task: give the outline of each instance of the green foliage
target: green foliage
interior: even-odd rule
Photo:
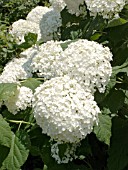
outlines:
[[[11,23],[19,19],[24,18],[25,18],[25,17],[30,11],[30,10],[36,6],[37,6],[37,4],[41,1],[39,0],[30,0],[32,1],[28,0],[29,1],[21,0],[4,0],[6,1],[2,1],[0,4],[2,8],[0,8],[1,18],[1,20],[3,20],[7,22]]]
[[[16,48],[16,43],[14,38],[10,35],[8,31],[9,27],[5,24],[1,24],[1,20],[0,23],[0,57],[1,55],[0,60],[0,72],[1,72],[6,63],[12,59],[13,58],[17,56],[18,58],[18,54],[22,51],[20,49]]]
[[[127,146],[128,140],[128,135],[127,131],[128,127],[128,121],[126,119],[122,119],[118,117],[114,117],[116,118],[113,118],[112,123],[112,136],[110,144],[109,154],[108,163],[108,170],[115,170],[113,169],[120,170],[124,170],[124,169],[128,164],[128,150]]]
[[[125,99],[125,95],[123,91],[121,90],[114,90],[112,89],[108,95],[105,100],[106,105],[110,110],[112,113],[117,113],[117,112],[123,105]]]
[[[12,83],[1,83],[0,86],[0,101],[4,101],[8,100],[11,96],[15,95],[15,94],[17,90],[17,85]]]
[[[4,161],[7,156],[9,152],[9,148],[3,145],[0,145],[0,168],[2,165],[3,160]]]
[[[41,83],[41,81],[40,81],[35,78],[30,78],[26,80],[25,79],[22,83],[21,81],[21,85],[29,88],[34,92],[34,91]]]
[[[103,142],[108,145],[110,144],[111,130],[111,120],[110,116],[102,113],[102,114],[99,115],[99,122],[98,126],[95,126],[94,128],[94,132],[99,140]],[[104,112],[107,111],[106,109]]]
[[[12,170],[16,170],[20,168],[26,160],[28,155],[28,150],[26,150],[25,146],[21,144],[21,143],[14,133],[12,132],[10,127],[8,123],[4,120],[2,116],[0,114],[0,125],[1,123],[0,130],[0,145],[3,145],[9,148],[10,148],[10,150],[7,156],[3,162],[2,165],[2,169]]]
[[[115,27],[121,25],[122,25],[128,22],[128,21],[122,18],[117,18],[119,19],[114,19],[111,21],[109,23],[107,27],[107,28],[111,27]]]
[[[16,47],[26,49],[32,47],[32,45],[35,45],[37,41],[37,34],[31,33],[29,33],[25,35],[24,38],[25,42],[24,42]]]
[[[3,68],[8,61],[15,57],[18,57],[23,48],[28,48],[35,44],[36,39],[36,35],[29,34],[31,35],[26,36],[26,43],[21,46],[17,46],[16,40],[9,34],[9,30],[11,29],[11,24],[16,21],[22,18],[22,19],[26,18],[27,14],[35,7],[38,5],[45,5],[49,6],[48,1],[46,0],[45,1],[39,0],[27,0],[29,1],[23,0],[4,0],[0,1],[0,57],[0,72],[2,72]]]

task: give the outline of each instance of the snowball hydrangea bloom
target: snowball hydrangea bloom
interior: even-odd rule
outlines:
[[[1,75],[0,76],[0,83],[15,83],[19,81],[20,80],[26,79],[32,77],[32,72],[31,74],[32,70],[30,68],[31,60],[26,58],[22,58],[24,57],[20,58],[15,58],[8,63],[6,65],[4,68],[4,69]]]
[[[113,17],[113,16],[118,14],[123,8],[125,4],[125,1],[127,0],[85,0],[85,2],[87,6],[88,10],[89,8],[90,13],[92,16],[96,16],[98,14],[103,16],[103,18],[109,18]]]
[[[34,33],[38,35],[38,41],[41,37],[40,31],[39,24],[35,23],[31,21],[28,21],[21,19],[17,21],[12,24],[12,30],[10,30],[10,32],[17,40],[17,41],[19,44],[25,42],[24,38],[25,34],[30,33],[28,32]]]
[[[43,14],[44,16],[47,12],[51,11],[51,8],[40,6],[38,6],[36,7],[29,12],[26,18],[26,20],[39,24],[42,18],[43,18]]]
[[[76,80],[72,80],[67,76],[63,76],[65,77],[57,77],[45,82],[45,83],[36,88],[33,99],[33,112],[36,119],[37,124],[42,128],[42,133],[46,134],[52,138],[53,139],[62,142],[74,143],[78,143],[81,139],[85,138],[87,134],[91,133],[93,129],[93,125],[98,122],[98,113],[100,113],[100,109],[99,108],[94,100],[94,98],[88,90],[86,91],[78,84]]]
[[[32,90],[26,87],[22,86],[23,87],[18,87],[17,91],[18,92],[14,94],[16,95],[10,97],[7,101],[4,102],[5,105],[11,113],[15,115],[17,112],[21,110],[25,110],[27,107],[31,107],[31,103],[33,95],[33,94]]]
[[[108,47],[104,47],[100,44],[97,43],[93,41],[83,40],[78,40],[75,42],[73,42],[69,44],[67,49],[63,52],[63,58],[62,56],[63,62],[62,62],[57,63],[61,66],[58,66],[57,73],[58,75],[62,76],[67,75],[75,79],[85,88],[90,88],[90,89],[92,92],[92,94],[95,90],[95,88],[98,88],[100,92],[104,92],[105,88],[106,84],[107,85],[110,78],[112,72],[112,68],[110,62],[112,59],[112,54],[109,49]]]
[[[55,41],[51,40],[52,41],[49,41],[43,44],[39,47],[39,51],[41,51],[36,55],[35,56],[32,61],[31,67],[32,67],[33,72],[37,72],[38,76],[40,77],[44,77],[46,79],[50,79],[50,78],[58,76],[56,72],[57,68],[57,63],[61,58],[61,54],[63,51],[60,45],[60,42]]]

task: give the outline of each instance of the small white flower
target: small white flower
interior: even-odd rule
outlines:
[[[81,144],[79,143],[73,143],[71,146],[67,144],[67,147],[64,153],[64,156],[61,158],[60,159],[59,152],[59,147],[58,146],[62,143],[60,142],[56,142],[56,143],[51,145],[51,156],[56,160],[58,164],[64,163],[68,163],[68,162],[73,160],[73,158],[77,158],[77,156],[75,154],[76,148]]]
[[[14,96],[12,96],[6,101],[4,103],[10,112],[15,115],[18,111],[23,110],[24,110],[28,107],[31,107],[31,103],[33,95],[33,94],[32,90],[26,87],[22,86],[23,87],[18,87],[17,92]]]
[[[53,77],[56,77],[57,76],[55,72],[56,72],[57,68],[57,63],[60,58],[61,60],[61,54],[63,51],[60,45],[60,42],[55,41],[51,40],[52,41],[49,41],[43,44],[39,47],[39,51],[41,51],[33,58],[31,66],[33,70],[33,72],[37,72],[38,76],[40,77],[44,77],[45,79],[49,79]]]

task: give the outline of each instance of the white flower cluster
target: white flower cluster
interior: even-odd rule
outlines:
[[[69,44],[67,49],[63,52],[63,58],[62,56],[63,62],[59,63],[58,70],[57,69],[59,76],[68,75],[72,78],[76,79],[85,89],[88,88],[93,92],[95,91],[95,88],[98,88],[100,92],[104,92],[105,90],[105,86],[107,85],[110,78],[112,72],[112,68],[110,64],[110,62],[112,59],[112,54],[109,49],[108,47],[104,47],[100,44],[97,43],[93,41],[89,41],[84,39],[85,40],[78,40]]]
[[[32,72],[31,74],[32,70],[30,68],[31,60],[23,57],[21,58],[15,58],[11,61],[8,63],[7,64],[4,68],[4,69],[1,75],[0,76],[0,83],[15,83],[19,81],[20,80],[26,79],[32,77]]]
[[[39,77],[44,77],[45,79],[49,79],[53,77],[56,77],[57,75],[57,73],[56,73],[58,69],[57,66],[58,61],[62,59],[61,58],[63,51],[60,45],[60,42],[56,41],[48,41],[48,42],[41,45],[40,48],[40,52],[38,52],[35,56],[32,61],[31,67],[32,67],[33,72],[36,72]]]
[[[98,14],[103,16],[103,18],[110,18],[119,13],[123,8],[126,2],[126,0],[85,0],[85,2],[87,6],[88,10],[89,8],[90,13],[92,16],[96,16]]]
[[[21,19],[17,21],[12,24],[12,30],[10,30],[10,33],[17,39],[17,43],[19,43],[19,44],[24,42],[25,41],[24,38],[25,34],[30,33],[28,32],[34,33],[38,35],[38,41],[41,37],[41,35],[39,25],[31,21],[28,21],[26,20]]]
[[[56,141],[60,143],[66,143],[77,144],[89,134],[92,132],[94,124],[98,124],[98,115],[101,111],[94,100],[94,93],[97,88],[100,92],[104,92],[106,86],[110,78],[112,70],[110,63],[112,59],[112,55],[109,48],[103,46],[96,42],[90,41],[83,39],[79,39],[81,40],[73,41],[69,40],[65,41],[48,41],[38,47],[34,46],[26,50],[20,54],[20,58],[16,58],[9,62],[5,67],[2,74],[0,76],[0,83],[13,83],[13,82],[18,84],[18,89],[16,94],[3,103],[8,109],[12,114],[16,114],[19,110],[24,110],[28,107],[32,107],[34,116],[38,125],[42,128],[42,133],[46,134],[51,137],[51,139]],[[39,77],[45,79],[45,82],[35,89],[35,93],[33,94],[31,89],[23,86],[20,87],[20,81],[28,78],[33,77],[33,73]],[[59,163],[66,163],[72,160],[75,150],[71,149],[67,149],[62,159],[59,158],[57,145],[53,145],[51,149],[52,155],[57,161]],[[63,51],[63,46],[68,47]]]
[[[47,14],[47,11],[48,13],[51,9],[47,7],[39,6],[36,7],[29,12],[26,18],[27,21],[30,21],[35,23],[40,24],[40,22],[43,16]]]
[[[36,88],[34,95],[33,102],[33,111],[38,125],[42,128],[42,133],[46,134],[56,141],[65,142],[76,143],[83,139],[87,134],[91,133],[93,129],[93,125],[98,122],[98,113],[100,113],[100,110],[97,105],[92,94],[88,90],[86,91],[78,84],[76,80],[71,80],[69,76],[66,76],[62,77],[57,77],[45,82],[45,83]]]
[[[4,102],[4,104],[8,109],[11,113],[15,115],[18,111],[23,110],[24,110],[28,107],[31,107],[31,103],[33,95],[33,94],[32,90],[26,87],[22,86],[23,87],[18,87],[17,91],[18,92],[14,94],[16,95],[10,97],[9,99]]]
[[[94,93],[96,88],[98,88],[100,92],[104,92],[105,88],[106,84],[107,85],[110,78],[112,72],[112,68],[110,64],[110,62],[112,59],[112,54],[109,49],[108,47],[103,47],[102,45],[92,41],[84,40],[78,40],[69,44],[67,48],[63,51],[61,47],[61,42],[54,41],[50,41],[40,46],[40,52],[33,58],[31,66],[32,66],[33,72],[37,72],[38,76],[40,77],[44,77],[45,79],[49,79],[54,77],[67,75],[72,79],[76,79],[85,89],[88,88]],[[63,42],[67,44],[67,41]]]
[[[18,39],[18,43],[22,43],[25,41],[24,38],[25,34],[29,33],[30,32],[34,33],[38,35],[38,38],[36,39],[40,40],[42,38],[44,42],[48,41],[53,39],[53,36],[54,32],[57,32],[59,27],[62,25],[62,21],[61,18],[60,13],[56,11],[53,8],[49,7],[51,8],[46,7],[38,6],[35,8],[27,15],[26,20],[21,19],[17,21],[12,24],[12,30],[10,30],[10,33]],[[59,33],[58,34],[59,36]]]
[[[52,144],[51,149],[51,156],[56,160],[58,164],[64,163],[68,163],[68,162],[73,160],[75,158],[76,160],[77,156],[75,154],[76,148],[80,145],[75,143],[73,144],[71,146],[67,145],[67,147],[64,153],[64,156],[61,158],[60,159],[59,152],[59,146],[58,148],[59,144],[62,144],[59,142],[54,143],[56,144]]]
[[[72,14],[76,14],[77,16],[81,14],[80,7],[80,5],[83,5],[85,1],[85,3],[87,7],[90,12],[91,16],[96,16],[98,14],[103,16],[103,18],[108,18],[108,19],[113,17],[114,16],[118,15],[118,13],[122,10],[124,6],[127,2],[126,0],[50,0],[50,1],[52,5],[55,10],[60,11],[64,9],[64,7],[67,7],[68,11]]]

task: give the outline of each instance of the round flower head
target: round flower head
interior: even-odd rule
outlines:
[[[21,58],[15,58],[11,61],[8,63],[7,64],[4,68],[4,69],[1,75],[0,76],[0,83],[14,83],[19,81],[20,80],[26,79],[32,77],[31,68],[30,70],[31,59],[23,58],[23,57]]]
[[[82,5],[84,2],[84,0],[64,0],[65,4],[66,3],[68,11],[69,11],[69,13],[77,15],[76,16],[80,15],[81,11],[80,13],[80,7],[79,9],[80,5]]]
[[[40,23],[39,25],[43,41],[45,42],[50,40],[57,39],[60,34],[59,27],[63,26],[62,25],[62,21],[60,13],[56,11],[52,8],[48,8],[50,9],[50,11],[43,15],[42,20],[41,18]]]
[[[57,63],[59,64],[57,72],[58,72],[58,75],[62,76],[67,75],[77,80],[85,89],[88,88],[93,92],[95,91],[95,88],[98,88],[100,92],[104,92],[105,88],[106,84],[107,85],[110,78],[112,72],[112,68],[110,64],[110,62],[112,59],[112,54],[109,49],[108,47],[104,47],[100,44],[97,43],[93,41],[83,40],[79,40],[77,41],[72,43],[68,45],[68,47],[63,53],[63,58],[62,56],[63,62]]]
[[[33,95],[32,90],[26,87],[22,86],[23,87],[18,87],[17,92],[14,96],[12,96],[6,101],[4,103],[10,112],[15,115],[18,111],[23,110],[24,110],[28,107],[31,107],[31,103]]]
[[[51,11],[51,9],[47,7],[39,6],[36,7],[29,12],[26,18],[26,20],[37,23],[38,24],[40,24],[40,22],[43,17],[47,12]]]
[[[118,14],[123,8],[125,4],[125,1],[127,0],[85,0],[85,2],[89,11],[91,12],[89,13],[93,16],[96,16],[98,14],[103,16],[103,18],[108,18],[108,19],[113,17],[113,16]]]
[[[100,112],[99,108],[94,100],[94,98],[88,90],[87,91],[83,90],[76,80],[72,80],[67,76],[63,76],[65,77],[57,77],[45,82],[45,83],[36,88],[33,99],[33,112],[36,119],[37,124],[42,128],[42,133],[46,134],[56,141],[71,143],[78,143],[81,139],[85,138],[87,134],[91,133],[93,129],[93,125],[98,122],[98,113],[101,113]]]
[[[31,21],[28,21],[21,19],[17,21],[12,24],[12,30],[10,30],[10,33],[17,39],[19,44],[24,42],[25,41],[24,38],[25,34],[30,33],[28,32],[34,33],[38,35],[38,41],[41,37],[40,31],[39,24],[35,23]]]
[[[56,11],[60,12],[65,8],[66,4],[64,1],[65,0],[49,0],[52,5],[52,6]]]
[[[58,67],[57,69],[57,63],[60,58],[61,60],[61,54],[63,51],[60,45],[60,42],[55,41],[51,40],[52,41],[49,41],[43,44],[38,48],[40,48],[40,52],[33,58],[31,66],[33,70],[33,72],[37,72],[38,76],[40,77],[44,77],[45,79],[49,79],[53,77],[56,77],[57,75],[56,71],[57,71]]]

